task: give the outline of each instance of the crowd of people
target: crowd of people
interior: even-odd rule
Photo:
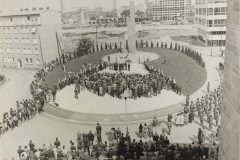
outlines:
[[[83,131],[82,133],[79,131],[76,133],[76,141],[70,140],[70,147],[66,149],[66,146],[62,144],[58,138],[52,143],[49,143],[49,145],[43,144],[43,146],[39,148],[36,147],[32,140],[30,140],[28,146],[26,144],[24,147],[20,146],[17,151],[21,160],[33,159],[36,160],[66,160],[70,159],[77,160],[88,160],[92,159],[105,160],[125,160],[129,159],[156,160],[201,160],[208,159],[215,160],[217,156],[218,152],[218,148],[215,143],[209,146],[207,145],[194,144],[194,142],[191,144],[171,144],[164,130],[162,132],[160,135],[156,132],[153,134],[149,129],[147,135],[143,135],[144,138],[148,137],[149,138],[147,142],[143,142],[142,140],[136,141],[136,139],[132,139],[129,134],[124,135],[118,127],[117,129],[113,128],[108,132],[106,133],[107,137],[107,141],[102,142],[102,128],[98,122],[95,132],[90,131],[88,132]],[[145,123],[144,126],[139,125],[139,133],[149,127]]]
[[[115,97],[121,98],[121,94],[126,90],[130,91],[129,92],[129,98],[133,98],[135,99],[143,97],[149,97],[156,96],[161,93],[161,90],[164,89],[170,90],[171,89],[176,93],[181,95],[181,86],[177,84],[175,78],[171,78],[171,77],[164,74],[162,70],[158,69],[157,71],[156,69],[149,74],[145,75],[134,73],[130,73],[130,74],[122,72],[110,73],[104,72],[100,73],[98,68],[90,63],[84,63],[82,67],[79,72],[73,75],[69,75],[69,77],[66,77],[61,80],[60,79],[55,87],[56,89],[60,90],[69,85],[75,84],[74,94],[75,92],[75,98],[78,98],[78,94],[86,88],[99,96],[103,96],[106,94],[112,95],[110,96]],[[103,65],[103,69],[107,67],[107,65]]]

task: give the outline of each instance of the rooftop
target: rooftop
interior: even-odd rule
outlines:
[[[58,12],[60,11],[48,10],[28,10],[30,11],[25,11],[11,12],[4,12],[0,13],[0,17],[15,16],[30,15],[38,15],[42,13],[50,11]]]

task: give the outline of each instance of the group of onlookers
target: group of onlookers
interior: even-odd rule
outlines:
[[[194,144],[194,142],[191,144],[171,144],[166,135],[164,131],[159,135],[157,132],[153,133],[151,131],[146,134],[148,135],[143,134],[143,137],[148,137],[148,141],[144,142],[141,140],[137,141],[131,138],[129,134],[124,135],[118,127],[117,129],[113,128],[108,132],[106,133],[107,137],[107,141],[102,142],[102,128],[98,122],[95,132],[89,131],[88,133],[84,131],[82,133],[78,130],[75,142],[72,139],[70,142],[70,148],[63,145],[57,137],[53,143],[49,143],[49,145],[43,144],[43,146],[37,149],[37,148],[31,139],[29,144],[23,147],[20,145],[17,151],[21,160],[33,159],[36,160],[66,160],[70,159],[77,160],[83,160],[94,159],[105,160],[109,159],[116,160],[138,159],[149,160],[201,160],[206,159],[217,160],[218,148],[215,143],[213,145],[209,145]],[[143,133],[140,130],[145,130],[146,125],[142,126],[140,124],[139,133]]]

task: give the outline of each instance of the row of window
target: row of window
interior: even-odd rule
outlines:
[[[15,63],[18,61],[13,57],[7,57],[9,58],[2,57],[2,61],[4,62]],[[25,64],[33,64],[33,59],[31,58],[25,58],[24,61]],[[36,59],[35,63],[38,65],[42,64],[40,63],[42,62],[38,59]]]
[[[31,42],[30,38],[26,38],[22,37],[23,38],[14,38],[14,43],[16,44],[20,43],[20,40],[22,44],[30,44],[31,43],[30,40]],[[12,44],[13,43],[13,39],[11,38],[4,38],[3,41],[0,37],[0,44],[4,42],[6,44]],[[33,38],[32,40],[33,44],[36,44],[34,45],[38,44],[38,39],[37,38]]]
[[[39,54],[39,49],[38,48],[34,48],[32,51],[32,48],[21,48],[23,49],[17,48],[14,50],[14,48],[6,48],[6,53],[8,54],[9,53],[14,54],[12,53],[22,54],[20,53],[27,54],[34,54],[32,53],[37,54]],[[5,53],[5,52],[3,48],[0,48],[0,53]]]
[[[196,24],[203,25],[201,26],[206,26],[206,22],[207,23],[207,27],[225,27],[227,22],[226,19],[221,19],[209,20],[198,18],[196,18]]]
[[[196,14],[203,15],[227,15],[227,7],[219,7],[215,8],[196,8]]]
[[[228,1],[226,0],[196,0],[196,5],[201,4],[199,5],[203,4],[216,3],[225,3]]]
[[[18,33],[27,34],[32,33],[36,33],[36,28],[34,27],[28,28],[30,27],[9,27],[5,28],[2,28],[2,33],[9,34],[13,33],[17,34]]]

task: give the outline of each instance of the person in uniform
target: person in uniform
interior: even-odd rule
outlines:
[[[78,90],[76,86],[74,90],[75,95],[75,99],[78,99]]]

